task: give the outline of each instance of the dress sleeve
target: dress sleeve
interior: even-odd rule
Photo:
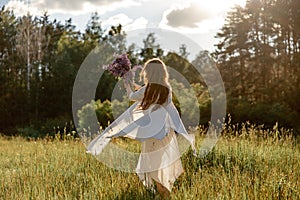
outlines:
[[[142,99],[143,99],[146,88],[146,86],[143,87],[138,90],[134,92],[131,92],[129,95],[129,99],[133,101],[142,101]]]

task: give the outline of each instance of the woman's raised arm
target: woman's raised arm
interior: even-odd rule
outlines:
[[[133,92],[129,83],[124,82],[124,86],[126,90],[128,98],[133,101],[142,101],[145,92],[146,86],[141,87],[136,91]],[[136,89],[138,85],[137,84],[133,86],[135,86]]]

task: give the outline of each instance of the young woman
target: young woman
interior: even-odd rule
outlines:
[[[177,135],[180,135],[189,141],[193,148],[194,139],[193,135],[188,134],[172,101],[172,89],[169,83],[169,76],[165,64],[159,59],[151,59],[145,63],[141,73],[141,77],[144,81],[145,85],[137,90],[133,92],[131,88],[134,84],[124,83],[129,99],[136,102],[110,125],[99,137],[94,139],[88,147],[88,151],[95,155],[100,154],[103,148],[101,145],[109,142],[109,138],[123,136],[142,141],[142,151],[140,154],[137,165],[136,172],[145,186],[151,189],[156,185],[157,191],[164,197],[168,197],[175,181],[183,172],[180,156],[179,146],[177,140]]]

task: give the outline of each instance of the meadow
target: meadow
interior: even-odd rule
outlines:
[[[238,128],[234,125],[227,126],[221,136],[213,150],[204,158],[193,157],[190,151],[186,153],[181,158],[186,172],[176,181],[170,199],[300,199],[300,144],[293,135],[293,130],[279,129],[276,125],[270,129],[245,123]],[[61,134],[56,137],[30,140],[22,137],[0,137],[0,199],[71,199],[154,199],[155,195],[150,191],[146,190],[135,174],[122,172],[107,167],[85,151],[85,147],[80,140],[66,135],[61,140]],[[199,149],[206,128],[200,127],[195,132],[197,139],[197,145]],[[129,142],[127,145],[136,145]]]

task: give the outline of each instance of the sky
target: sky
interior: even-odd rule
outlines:
[[[230,11],[235,5],[245,6],[246,0],[0,0],[0,6],[5,5],[13,10],[18,15],[24,14],[28,11],[35,15],[41,15],[41,13],[46,11],[50,15],[51,19],[56,19],[63,22],[71,17],[78,30],[84,30],[87,23],[91,16],[91,12],[98,12],[103,27],[108,27],[115,25],[122,24],[125,31],[128,32],[138,29],[151,28],[157,28],[174,32],[181,34],[187,37],[198,44],[201,48],[210,51],[214,50],[214,45],[218,42],[214,37],[225,22],[226,13]],[[187,49],[189,50],[189,45]]]

